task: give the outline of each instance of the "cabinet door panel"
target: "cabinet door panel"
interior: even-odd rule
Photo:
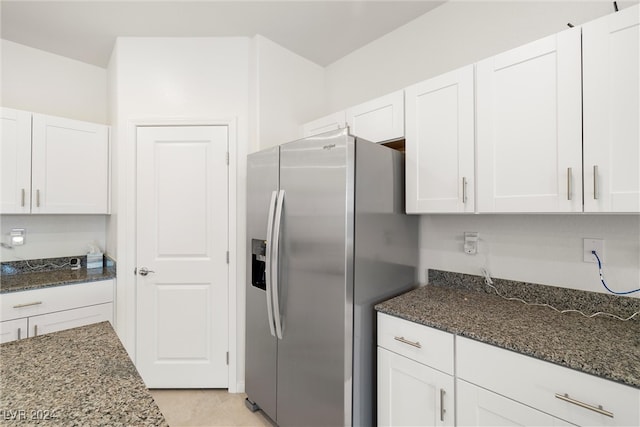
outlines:
[[[346,112],[346,119],[349,126],[351,134],[369,141],[377,143],[397,139],[404,137],[404,96],[403,91],[398,91],[350,108]]]
[[[477,102],[478,212],[576,212],[582,210],[580,183],[582,173],[581,152],[581,85],[580,30],[571,29],[477,63]]]
[[[457,389],[456,416],[458,425],[467,426],[491,427],[504,426],[567,426],[571,424],[525,405],[474,385],[462,380],[456,380]]]
[[[109,141],[107,126],[41,115],[33,115],[32,194],[32,213],[66,213],[103,214],[108,213],[109,197]]]
[[[453,377],[382,348],[378,348],[378,426],[454,426],[454,408]]]
[[[1,198],[0,207],[0,213],[9,214],[30,213],[31,165],[31,114],[23,111],[2,108],[2,120],[1,124],[2,136],[0,143],[0,194]]]
[[[107,321],[113,322],[113,303],[102,304],[58,312],[31,317],[29,319],[29,336],[36,336],[86,325]]]
[[[405,93],[406,111],[406,194],[407,213],[436,213],[474,212],[474,66],[468,66],[407,88]]]
[[[346,123],[345,111],[334,113],[316,120],[307,123],[302,126],[302,137],[308,137],[345,127]]]
[[[583,25],[584,141],[584,208],[586,212],[640,212],[640,112],[640,6],[634,6]]]
[[[24,338],[26,338],[28,333],[27,326],[27,321],[26,317],[21,319],[12,320],[8,321],[0,322],[0,343],[8,342]]]

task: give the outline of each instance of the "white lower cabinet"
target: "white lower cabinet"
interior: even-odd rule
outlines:
[[[571,424],[528,406],[462,380],[456,379],[456,386],[457,393],[456,398],[457,411],[456,418],[458,426],[480,426],[484,427],[505,426],[571,426]]]
[[[107,321],[111,322],[113,317],[113,303],[102,304],[36,316],[29,318],[29,336],[36,336],[100,322]]]
[[[452,334],[387,315],[379,313],[377,338],[378,348],[378,380],[377,413],[379,426],[453,426],[455,414],[454,402],[453,352],[454,346]]]
[[[113,305],[114,279],[94,282],[74,284],[8,293],[0,295],[0,342],[6,342],[105,321],[113,322]]]
[[[378,426],[454,426],[454,381],[452,376],[385,349],[378,347],[378,390],[383,392],[378,393]]]
[[[3,343],[20,339],[28,337],[28,323],[26,318],[22,319],[18,319],[7,321],[0,322],[0,343]]]
[[[428,426],[455,425],[468,426],[640,426],[640,389],[574,370],[535,358],[388,315],[378,312],[378,409],[378,425],[383,426]]]

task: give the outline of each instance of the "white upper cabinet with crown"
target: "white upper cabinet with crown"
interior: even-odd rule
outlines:
[[[476,65],[477,111],[477,212],[582,212],[581,179],[582,175],[581,94],[581,36],[579,28],[573,28],[481,61]]]
[[[474,65],[464,67],[417,84],[405,89],[406,131],[406,213],[455,213],[474,212],[474,187],[475,183],[474,160]]]
[[[584,212],[640,212],[640,6],[634,6],[585,24],[582,28],[583,66],[584,127]]]
[[[302,136],[307,137],[344,127],[348,124],[351,134],[372,142],[378,143],[401,139],[404,137],[404,92],[400,90],[349,108],[344,111],[337,112],[307,123],[302,126]]]
[[[2,186],[0,214],[109,214],[109,170],[110,166],[109,127],[104,125],[2,108],[1,170]]]

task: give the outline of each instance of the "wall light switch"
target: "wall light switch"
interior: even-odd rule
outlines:
[[[11,243],[12,246],[18,246],[23,245],[25,244],[25,240],[26,230],[24,229],[12,229],[10,233]]]

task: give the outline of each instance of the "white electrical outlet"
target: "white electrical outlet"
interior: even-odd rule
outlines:
[[[583,261],[589,263],[597,263],[596,257],[593,255],[592,251],[596,251],[602,263],[604,260],[604,239],[584,238],[583,241]]]
[[[477,254],[478,250],[478,241],[479,239],[478,232],[464,232],[464,251],[466,254],[473,255]]]

